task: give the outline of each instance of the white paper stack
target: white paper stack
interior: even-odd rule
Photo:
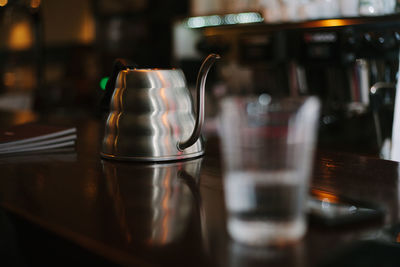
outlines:
[[[5,154],[9,154],[30,152],[50,150],[74,146],[77,138],[77,131],[75,127],[68,128],[64,127],[46,125],[34,123],[28,123],[26,124],[17,125],[5,130],[0,131],[0,155]]]

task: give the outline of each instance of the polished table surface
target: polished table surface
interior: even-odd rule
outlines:
[[[193,160],[160,164],[149,164],[104,160],[99,157],[99,146],[102,135],[102,123],[94,118],[66,122],[78,127],[77,147],[73,150],[56,153],[42,153],[0,158],[0,233],[3,237],[0,246],[9,250],[8,261],[26,266],[37,265],[47,258],[58,257],[58,264],[74,262],[101,265],[164,266],[343,266],[343,262],[351,263],[349,258],[359,260],[349,254],[358,246],[367,251],[361,256],[369,262],[383,262],[379,255],[372,259],[369,251],[386,240],[383,257],[393,249],[398,249],[396,241],[400,241],[400,234],[385,229],[394,229],[400,218],[399,210],[400,206],[399,163],[355,155],[321,151],[317,151],[312,180],[312,189],[321,193],[325,192],[379,204],[386,209],[383,220],[332,227],[310,223],[306,237],[296,244],[278,248],[251,248],[233,242],[227,235],[225,225],[226,216],[224,205],[222,183],[222,169],[217,138],[211,136],[206,143],[206,152],[204,157]],[[364,245],[363,240],[381,240],[377,243]],[[48,119],[46,123],[61,123],[57,120]],[[29,116],[24,120],[37,119]],[[14,121],[5,121],[8,125]]]

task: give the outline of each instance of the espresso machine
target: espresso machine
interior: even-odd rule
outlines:
[[[257,23],[253,24],[216,27],[206,27],[199,29],[184,29],[191,32],[193,49],[191,59],[210,52],[220,53],[222,60],[218,65],[214,98],[234,94],[250,94],[267,93],[275,97],[315,95],[321,99],[323,108],[320,120],[319,148],[379,156],[391,136],[392,129],[396,79],[399,65],[400,21],[384,16],[373,18],[336,19],[292,23],[274,24]],[[186,60],[188,56],[175,53],[175,59],[178,63]]]
[[[296,51],[296,68],[299,75],[291,76],[299,85],[303,81],[302,91],[307,94],[318,95],[325,104],[320,126],[320,142],[322,147],[333,148],[348,151],[388,157],[385,147],[390,139],[392,130],[396,77],[398,70],[398,51],[400,36],[396,28],[385,25],[369,24],[367,25],[356,25],[331,29],[327,28],[299,30],[292,33],[292,51]]]

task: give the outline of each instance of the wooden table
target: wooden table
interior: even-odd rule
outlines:
[[[98,120],[71,121],[78,127],[78,143],[75,151],[59,154],[26,155],[18,157],[0,158],[0,222],[0,246],[3,250],[3,262],[19,263],[23,266],[50,264],[57,266],[77,264],[155,266],[329,266],[333,259],[340,259],[340,255],[357,240],[381,236],[383,228],[398,224],[400,203],[399,163],[347,154],[332,153],[319,151],[316,156],[311,188],[362,200],[372,201],[384,206],[387,210],[383,222],[360,224],[337,228],[311,224],[305,238],[296,245],[280,248],[249,248],[231,241],[226,233],[222,183],[222,172],[217,139],[211,136],[207,142],[205,157],[194,160],[164,164],[144,164],[104,160],[99,157],[99,148],[102,132],[102,125]],[[47,120],[52,124],[58,120]]]

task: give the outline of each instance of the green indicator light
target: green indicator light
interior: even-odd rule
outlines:
[[[100,85],[99,83],[101,90],[105,91],[104,90],[106,89],[106,85],[109,79],[109,77],[105,77],[100,80]]]

